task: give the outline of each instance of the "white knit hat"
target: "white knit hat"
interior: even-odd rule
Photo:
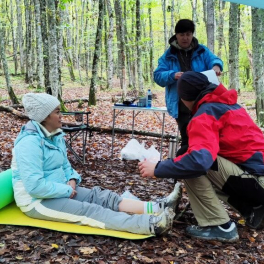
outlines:
[[[29,118],[36,121],[40,123],[58,106],[60,105],[60,104],[59,100],[55,97],[51,95],[44,93],[28,93],[23,96],[22,102],[24,106],[24,108]]]

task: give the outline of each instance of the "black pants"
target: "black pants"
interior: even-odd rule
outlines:
[[[181,145],[179,150],[177,151],[176,156],[176,157],[183,154],[187,151],[188,147],[188,143],[187,128],[188,124],[190,120],[190,112],[188,108],[180,101],[179,102],[179,114],[177,119],[176,117],[177,125],[178,123],[178,128],[180,132],[181,140]]]

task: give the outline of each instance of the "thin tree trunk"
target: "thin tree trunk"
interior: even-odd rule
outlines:
[[[149,21],[149,28],[150,46],[150,70],[151,80],[152,86],[154,83],[153,75],[154,69],[154,45],[153,40],[154,36],[153,35],[152,18],[152,11],[151,4],[150,2],[148,7]],[[174,0],[172,0],[173,4],[174,4]],[[174,32],[174,26],[173,28],[173,32]],[[174,33],[172,33],[173,36]],[[174,10],[174,5],[173,7]]]
[[[50,81],[49,74],[49,48],[48,37],[47,18],[47,8],[46,1],[41,1],[43,0],[39,1],[40,5],[40,9],[41,15],[40,20],[41,18],[41,31],[42,37],[43,51],[43,55],[44,73],[44,81],[46,93],[51,94],[52,94]]]
[[[192,9],[192,19],[195,25],[197,22],[197,0],[189,0],[191,1]]]
[[[17,37],[19,49],[19,51],[20,57],[19,55],[20,61],[20,69],[22,74],[26,73],[25,72],[24,63],[24,55],[23,38],[23,29],[22,16],[21,7],[22,5],[21,0],[16,0],[16,5],[17,23]]]
[[[225,1],[221,1],[221,0],[219,2],[219,20],[217,30],[218,28],[218,52],[217,56],[221,58],[222,54],[222,50],[224,41],[224,12],[223,14],[225,7]]]
[[[58,53],[57,34],[56,13],[55,3],[54,0],[47,0],[48,19],[49,23],[49,34],[48,38],[49,44],[49,76],[51,88],[51,94],[56,97],[58,98],[59,96],[59,89],[60,85],[59,84],[59,80],[58,75],[59,77],[58,58]]]
[[[101,42],[103,26],[104,6],[104,0],[99,0],[99,9],[98,20],[96,38],[95,43],[95,47],[93,60],[92,71],[92,75],[90,87],[89,96],[89,101],[88,105],[90,106],[92,105],[96,105],[96,86],[98,74],[99,58],[100,50],[101,46]]]
[[[15,72],[15,74],[17,74],[18,68],[17,50],[16,37],[15,38],[14,22],[14,13],[13,4],[13,0],[10,0],[10,17],[11,15],[10,21],[12,36],[12,40],[13,52],[14,56],[13,57]]]
[[[228,62],[229,68],[229,88],[233,88],[239,91],[239,32],[238,34],[239,26],[239,4],[231,3],[230,4],[229,27],[229,64]],[[236,43],[235,45],[233,44]]]
[[[106,0],[106,4],[108,13],[109,23],[107,41],[107,89],[111,89],[112,88],[113,80],[113,67],[114,69],[113,62],[113,42],[114,24],[114,15],[112,7],[111,2],[110,0]]]
[[[264,75],[263,56],[264,48],[263,50],[264,42],[263,32],[264,26],[264,9],[252,8],[252,43],[253,65],[253,85],[255,89],[256,97],[256,111],[259,125],[264,126]]]
[[[174,18],[175,14],[175,0],[171,0],[171,11],[170,9],[171,17],[171,36],[175,34],[175,16]]]
[[[12,102],[12,104],[18,104],[19,102],[15,94],[11,85],[9,74],[8,66],[5,53],[5,36],[4,31],[5,25],[3,25],[0,21],[0,56],[3,66],[4,73],[5,75],[7,90],[10,98]]]
[[[43,61],[42,42],[41,28],[40,11],[40,7],[39,0],[35,0],[35,7],[36,33],[36,40],[37,66],[38,85],[38,88],[44,88],[44,65]]]
[[[164,39],[165,43],[164,47],[166,48],[164,48],[166,51],[168,44],[167,28],[167,22],[166,7],[167,3],[166,5],[166,0],[162,0],[162,5],[163,17],[164,33]]]
[[[137,52],[137,65],[138,81],[138,85],[139,91],[142,95],[144,91],[143,88],[143,81],[142,66],[142,62],[141,58],[142,56],[141,37],[141,29],[140,10],[140,0],[136,0],[136,34]]]
[[[90,53],[89,49],[89,45],[90,37],[89,39],[90,20],[88,16],[86,16],[85,23],[85,39],[84,43],[85,55],[85,66],[86,80],[88,83],[89,77],[89,60],[90,58],[89,53]],[[87,4],[86,9],[87,14],[89,11],[89,4]]]
[[[68,47],[67,47],[65,38],[63,38],[63,46],[64,50],[65,58],[67,62],[67,66],[69,71],[70,77],[72,81],[75,81],[75,76],[74,71],[73,64],[70,54]]]
[[[207,22],[206,26],[207,32],[207,46],[214,54],[214,4],[213,0],[207,0]]]
[[[26,31],[26,71],[25,82],[29,84],[29,86],[33,86],[33,69],[32,52],[33,54],[32,45],[32,13],[31,9],[30,0],[24,0],[25,7],[25,11]]]

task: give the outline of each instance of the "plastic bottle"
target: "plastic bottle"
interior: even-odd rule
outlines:
[[[152,107],[152,93],[150,89],[148,89],[147,94],[147,107],[150,108]]]

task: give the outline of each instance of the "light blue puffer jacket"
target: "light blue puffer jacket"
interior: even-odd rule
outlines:
[[[12,179],[15,199],[18,206],[21,207],[27,206],[39,199],[56,198],[69,198],[73,190],[71,186],[67,185],[67,182],[74,177],[79,185],[81,179],[80,175],[72,168],[67,157],[67,153],[63,133],[56,134],[50,138],[45,137],[38,124],[34,121],[30,121],[25,125],[23,126],[14,144],[12,164]]]
[[[181,71],[180,65],[176,53],[172,52],[171,46],[158,60],[158,66],[154,73],[154,81],[162,87],[165,87],[165,97],[167,109],[169,114],[174,118],[178,118],[178,105],[179,99],[177,91],[177,80],[174,79],[175,73]],[[205,46],[197,43],[197,47],[194,51],[192,55],[191,62],[191,66],[193,71],[200,72],[212,69],[214,65],[218,65],[222,72],[223,68],[223,64],[222,60],[215,55]],[[171,38],[170,42],[174,40]]]

